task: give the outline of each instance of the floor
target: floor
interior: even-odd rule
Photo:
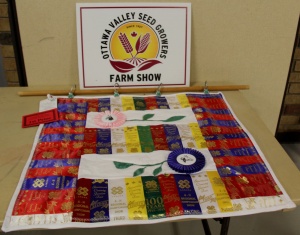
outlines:
[[[265,213],[247,216],[237,217],[232,217],[231,220],[228,235],[237,235],[241,234],[246,235],[262,234],[265,235],[300,235],[300,207],[290,212],[279,212]],[[86,233],[90,235],[96,234],[111,235],[119,234],[124,235],[151,235],[155,234],[166,235],[204,234],[201,221],[196,220],[194,221],[189,221],[174,223],[164,223],[151,225],[137,226],[125,226],[96,229],[90,229],[87,231],[82,229],[54,230],[35,231],[13,232],[9,234],[14,235],[51,235],[49,234],[62,235],[68,234],[79,235]],[[300,170],[300,143],[296,143],[294,144],[282,144],[283,147]],[[221,226],[219,223],[213,220],[209,220],[209,223],[212,234],[219,234]]]

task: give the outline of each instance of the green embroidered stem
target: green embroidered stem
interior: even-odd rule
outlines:
[[[140,166],[144,168],[138,168],[138,169],[134,171],[133,176],[137,176],[143,174],[145,169],[148,167],[156,166],[159,165],[159,167],[153,170],[153,174],[154,176],[159,174],[162,170],[162,165],[168,160],[166,160],[159,163],[151,164],[139,164],[129,163],[123,162],[113,161],[114,164],[117,169],[125,169],[130,167],[131,166]]]
[[[173,116],[165,120],[148,120],[154,116],[154,114],[145,114],[142,119],[138,119],[126,120],[129,121],[155,121],[168,122],[172,122],[180,120],[186,117],[184,116]]]
[[[151,166],[161,165],[165,162],[167,162],[167,160],[164,161],[160,163],[152,164],[147,164],[143,165],[135,164],[133,165],[142,166],[148,167]]]

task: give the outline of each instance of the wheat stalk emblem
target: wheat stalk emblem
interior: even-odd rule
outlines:
[[[137,53],[136,53],[135,57],[140,53],[141,53],[145,52],[150,42],[150,35],[151,34],[147,33],[143,36],[140,36],[136,44],[136,49]]]
[[[126,53],[130,53],[132,57],[133,57],[132,53],[133,49],[125,33],[124,34],[120,33],[119,38],[124,49],[125,49]]]
[[[118,61],[110,60],[110,62],[114,69],[115,69],[119,72],[124,73],[130,72],[132,70],[137,66],[138,66],[138,71],[141,71],[146,70],[152,67],[157,64],[161,63],[160,61],[155,59],[137,58],[137,55],[145,52],[147,49],[150,43],[150,33],[146,33],[143,37],[142,34],[138,39],[135,45],[136,54],[133,57],[133,48],[127,37],[128,36],[124,33],[120,33],[118,37],[123,47],[126,52],[127,53],[131,55],[131,58],[124,59],[124,61]]]
[[[137,55],[141,53],[145,52],[148,47],[148,46],[150,43],[150,35],[151,34],[147,33],[143,36],[140,36],[136,43],[135,48],[137,53],[136,53],[134,57],[132,54],[133,50],[132,46],[129,41],[125,33],[124,34],[120,33],[119,38],[121,43],[123,47],[126,52],[126,53],[130,53],[132,58],[136,58]]]

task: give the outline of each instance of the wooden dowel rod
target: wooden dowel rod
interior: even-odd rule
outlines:
[[[68,95],[69,91],[65,90],[35,90],[30,91],[19,91],[18,94],[20,96],[44,96],[48,94],[55,95]],[[201,92],[204,90],[204,86],[193,86],[189,87],[161,87],[160,91],[163,93],[164,92]],[[245,90],[249,89],[249,85],[227,85],[225,86],[208,86],[208,90],[211,91],[226,91],[241,90]],[[74,91],[74,95],[98,95],[109,94],[113,95],[114,89],[99,89],[97,90],[76,90]],[[122,88],[122,87],[118,89],[119,94],[138,93],[154,93],[157,89],[156,87],[152,88]]]

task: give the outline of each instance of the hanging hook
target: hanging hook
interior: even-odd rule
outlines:
[[[161,96],[161,92],[160,91],[162,84],[163,83],[160,83],[156,91],[156,96]]]
[[[54,101],[55,99],[51,94],[47,94],[47,99],[50,101]]]
[[[119,90],[120,86],[118,83],[115,83],[114,88],[114,97],[118,97],[119,95],[118,88]],[[116,87],[117,85],[118,89]]]
[[[69,93],[68,94],[68,98],[74,98],[74,92],[76,89],[76,84],[74,84],[71,88]]]
[[[209,94],[208,86],[207,85],[207,81],[205,81],[204,88],[204,94]]]

